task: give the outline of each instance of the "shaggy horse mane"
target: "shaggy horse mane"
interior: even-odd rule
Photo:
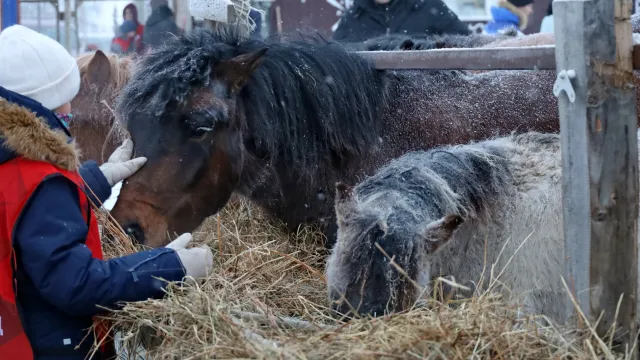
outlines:
[[[125,119],[131,119],[129,115],[137,111],[145,111],[152,115],[150,121],[173,121],[165,113],[169,104],[184,103],[194,91],[212,85],[213,71],[218,64],[234,57],[268,48],[261,64],[238,95],[244,115],[230,120],[237,127],[246,131],[245,142],[255,155],[273,162],[283,159],[288,166],[311,173],[317,170],[306,167],[323,162],[340,163],[343,159],[367,153],[378,141],[381,122],[380,115],[387,102],[387,77],[385,72],[376,70],[364,59],[347,51],[342,45],[316,36],[307,36],[300,40],[289,40],[284,37],[275,37],[264,40],[242,37],[231,27],[215,32],[203,29],[173,38],[141,59],[136,72],[121,94],[116,111]]]
[[[491,216],[492,201],[501,198],[510,189],[508,185],[512,176],[508,165],[507,152],[512,145],[513,137],[507,137],[471,144],[444,147],[426,151],[418,151],[409,153],[392,161],[373,176],[356,186],[355,190],[359,201],[365,203],[378,197],[383,193],[399,193],[404,200],[398,201],[398,205],[414,211],[417,219],[423,214],[427,207],[431,207],[441,217],[452,213],[482,221],[488,221]]]

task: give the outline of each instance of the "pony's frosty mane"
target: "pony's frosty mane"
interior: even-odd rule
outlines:
[[[416,219],[427,213],[443,216],[451,213],[484,221],[491,215],[489,210],[494,207],[492,202],[504,196],[504,192],[510,190],[509,185],[512,176],[504,148],[505,137],[495,140],[469,145],[452,146],[424,152],[413,152],[391,162],[377,173],[354,188],[357,201],[363,207],[388,194],[397,194],[398,206],[412,210]]]
[[[377,71],[364,59],[348,52],[340,45],[317,37],[302,41],[284,40],[280,38],[265,40],[240,38],[231,27],[219,32],[200,30],[172,39],[163,47],[156,49],[141,60],[135,74],[122,93],[117,108],[118,113],[126,120],[134,111],[145,111],[162,121],[176,120],[163,115],[173,102],[181,103],[186,102],[194,91],[212,85],[213,71],[217,65],[238,55],[251,53],[264,48],[268,49],[261,64],[238,95],[246,117],[238,126],[247,128],[252,137],[245,140],[249,149],[261,158],[273,161],[278,158],[299,168],[328,161],[339,166],[344,158],[364,154],[379,140],[380,109],[387,105],[385,73]],[[139,108],[140,104],[146,104],[144,109]]]

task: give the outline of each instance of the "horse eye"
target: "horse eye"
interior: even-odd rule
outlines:
[[[213,131],[213,129],[208,127],[199,127],[193,130],[192,131],[192,137],[195,138],[202,138],[208,134],[209,132]]]

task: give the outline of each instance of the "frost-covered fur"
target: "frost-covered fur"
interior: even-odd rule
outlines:
[[[477,281],[483,273],[488,278],[494,263],[493,275],[504,285],[501,289],[527,311],[548,316],[552,319],[564,319],[565,291],[561,279],[564,271],[561,184],[561,155],[559,134],[526,133],[465,145],[441,148],[425,152],[412,152],[393,161],[354,188],[338,183],[335,208],[338,220],[338,241],[328,261],[327,268],[329,295],[335,309],[345,314],[352,309],[372,315],[403,310],[411,306],[421,295],[415,286],[389,264],[391,257],[420,288],[429,289],[431,278],[442,275],[452,275],[458,282]],[[376,241],[386,255],[375,246]]]

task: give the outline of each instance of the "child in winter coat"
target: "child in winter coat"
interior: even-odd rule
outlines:
[[[137,26],[134,21],[130,20],[126,20],[119,26],[120,35],[116,37],[112,40],[111,49],[113,53],[122,55],[136,52],[136,47],[139,40],[139,36],[136,32]]]
[[[135,35],[136,52],[140,54],[144,53],[144,47],[142,41],[142,37],[144,33],[144,25],[139,22],[138,15],[138,9],[134,3],[128,3],[123,10],[123,21],[131,20],[135,23],[136,27],[136,37]]]
[[[196,277],[206,276],[213,268],[210,248],[184,248],[191,239],[191,234],[184,234],[168,246],[104,261],[95,214],[90,206],[90,200],[98,205],[110,196],[112,186],[132,175],[145,163],[145,158],[131,159],[133,146],[129,140],[118,149],[101,168],[93,160],[80,165],[78,153],[62,118],[70,119],[71,101],[79,91],[80,77],[76,62],[63,47],[52,39],[19,25],[13,25],[0,33],[0,359],[86,359],[94,340],[92,334],[85,338],[95,315],[101,312],[99,306],[114,308],[121,302],[161,298],[167,281],[181,281],[185,275]],[[109,352],[102,352],[96,358],[105,358]]]
[[[492,6],[490,10],[493,19],[487,23],[483,29],[483,34],[493,35],[498,34],[506,34],[515,31],[520,36],[525,35],[521,32],[527,27],[529,17],[533,12],[533,0],[500,0],[497,6]]]

